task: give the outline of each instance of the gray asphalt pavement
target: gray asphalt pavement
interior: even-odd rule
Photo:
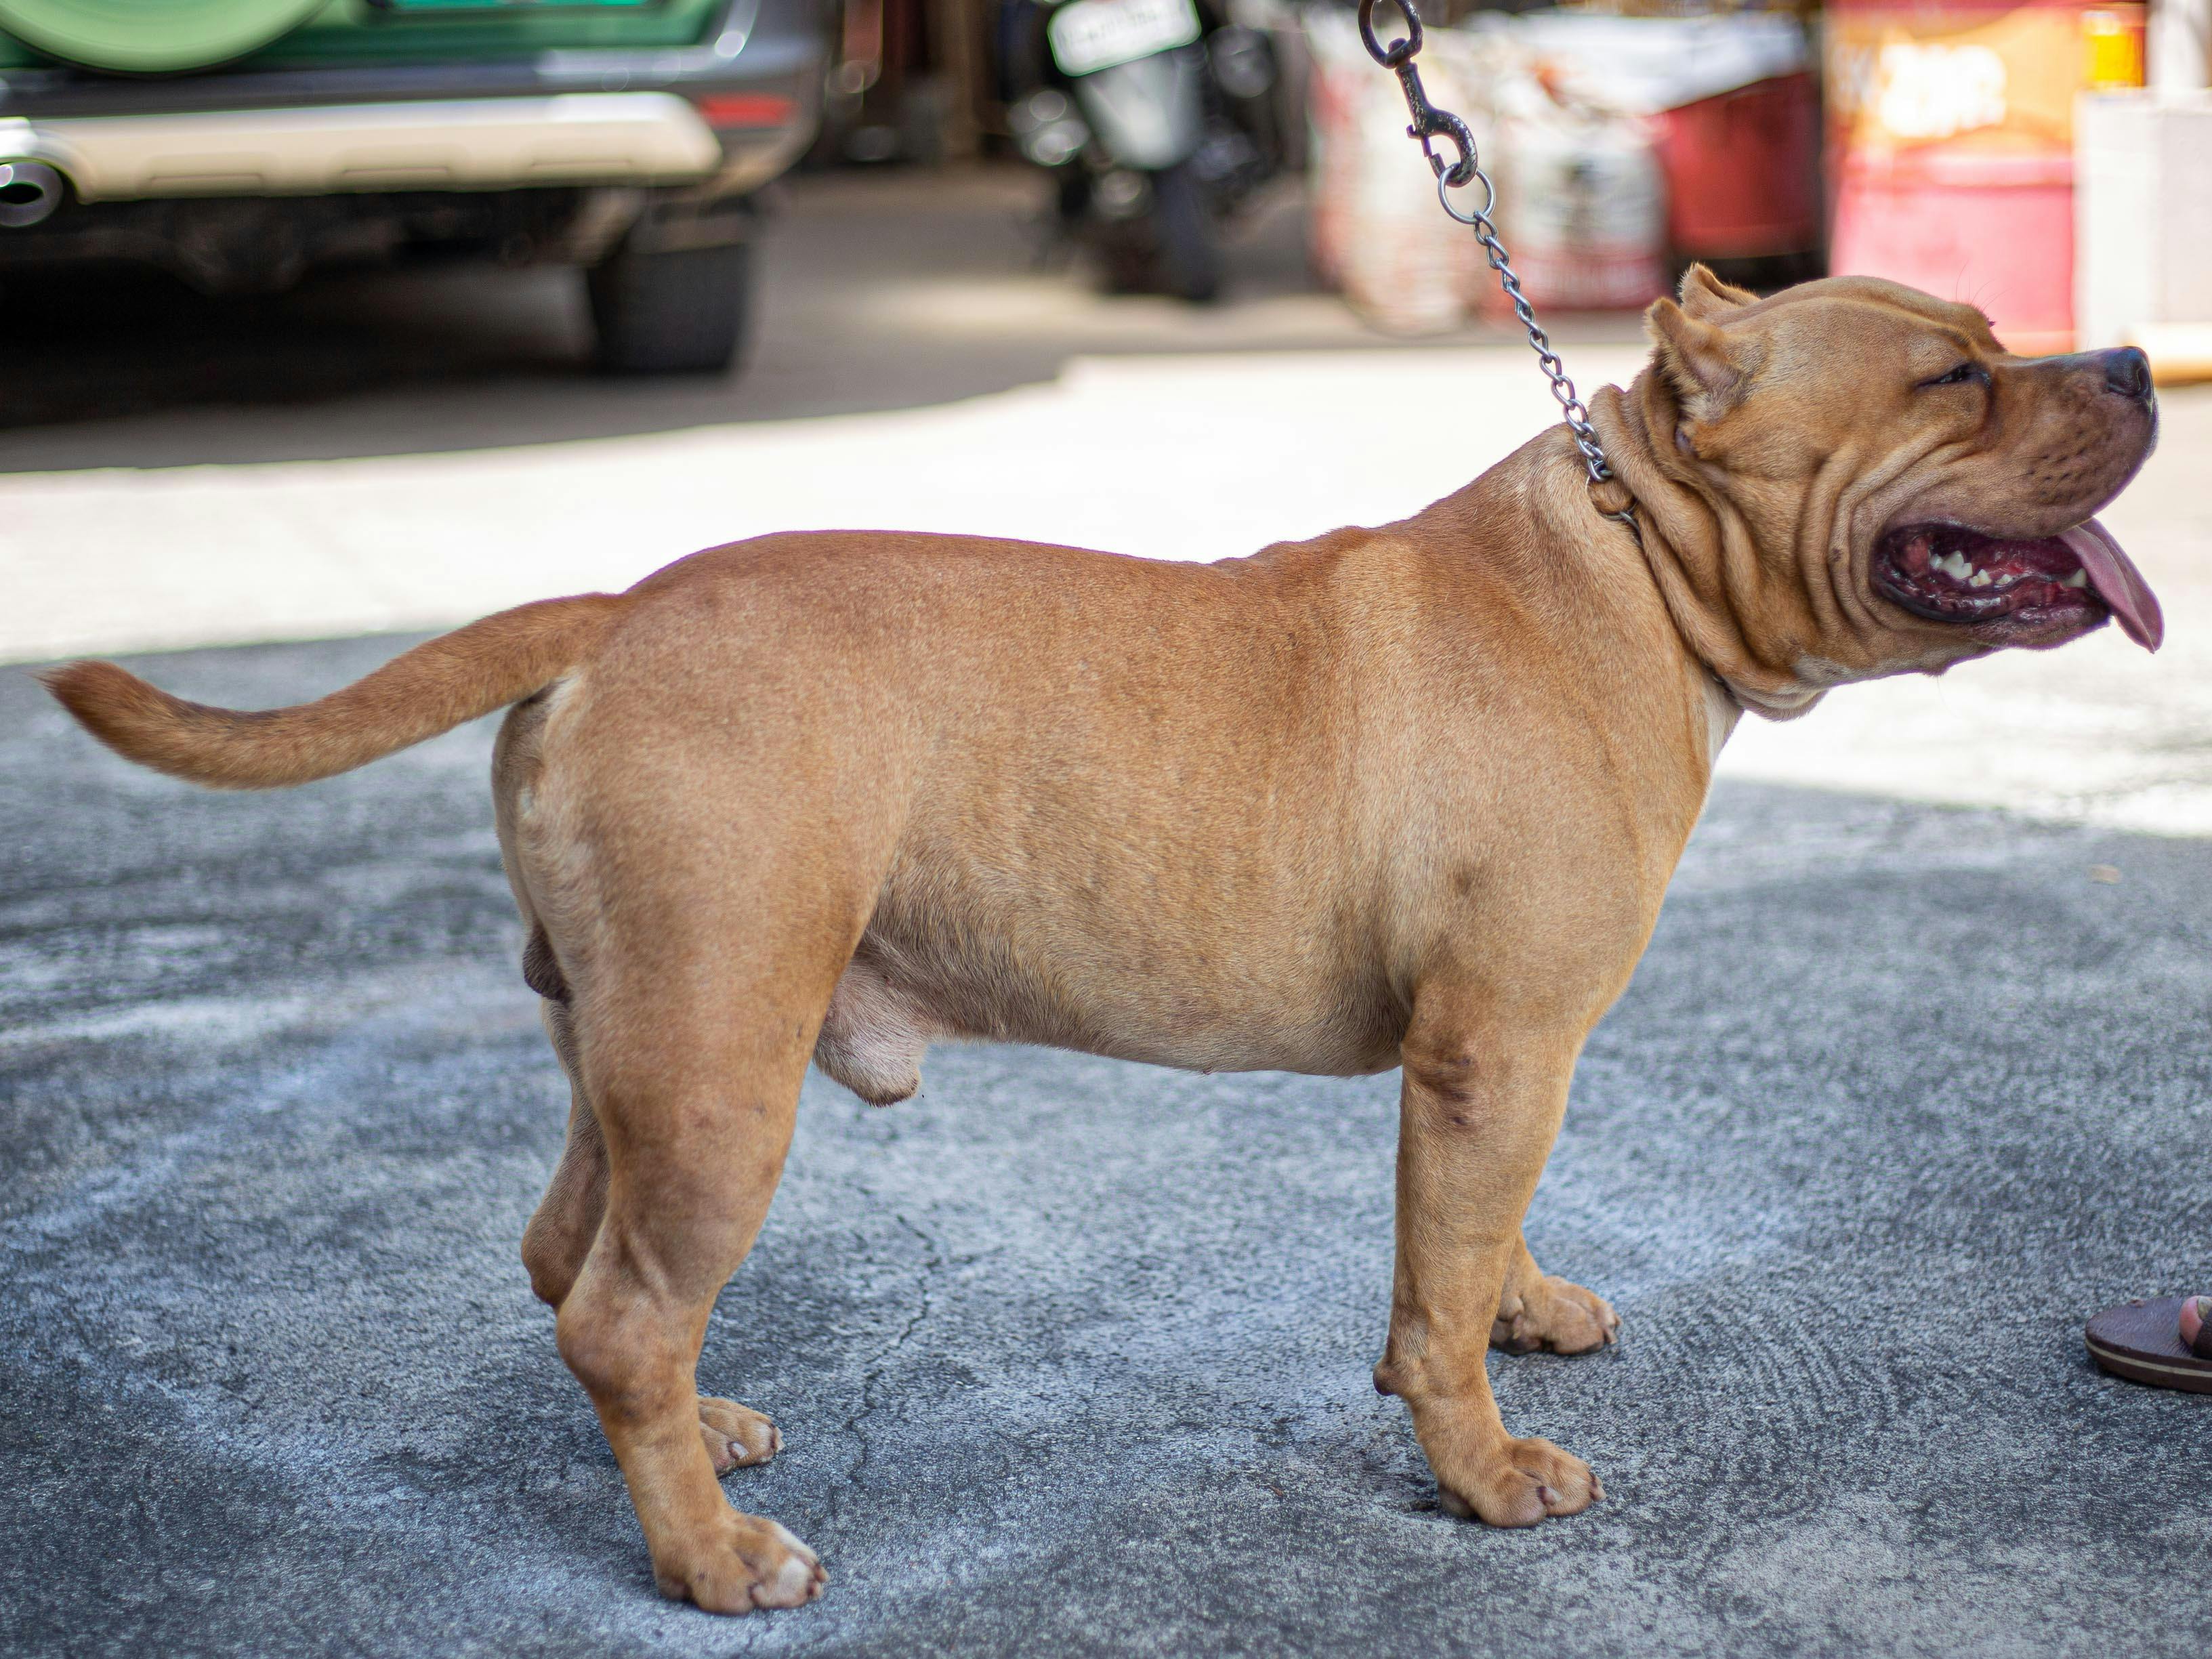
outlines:
[[[2211,1401],[2109,1382],[2081,1354],[2081,1319],[2124,1296],[2210,1287],[2212,860],[2207,846],[1741,782],[1717,793],[1635,985],[1595,1036],[1528,1231],[1540,1259],[1616,1300],[1626,1340],[1599,1357],[1493,1359],[1507,1420],[1590,1457],[1609,1496],[1584,1517],[1508,1534],[1443,1516],[1401,1407],[1369,1388],[1387,1311],[1395,1079],[1201,1078],[1044,1052],[940,1050],[918,1100],[879,1112],[817,1079],[769,1226],[711,1327],[702,1378],[777,1418],[787,1448],[729,1489],[816,1546],[833,1578],[814,1607],[726,1622],[659,1600],[614,1463],[527,1291],[515,1243],[559,1145],[567,1096],[515,969],[520,940],[490,836],[482,726],[346,778],[278,797],[198,794],[99,754],[15,672],[0,682],[0,1646],[15,1655],[1002,1653],[2196,1655],[2212,1514],[2203,1453]],[[156,659],[147,672],[186,695],[248,705],[292,702],[364,672],[402,642],[370,640]]]

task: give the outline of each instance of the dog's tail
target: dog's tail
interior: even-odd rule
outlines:
[[[213,788],[274,788],[301,784],[350,770],[527,696],[575,666],[629,599],[623,595],[588,594],[531,604],[503,611],[418,646],[346,688],[317,701],[288,708],[246,712],[210,707],[169,696],[112,663],[85,659],[41,674],[46,688],[96,738],[128,760]]]

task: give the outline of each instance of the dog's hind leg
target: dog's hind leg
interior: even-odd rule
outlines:
[[[734,1511],[721,1492],[701,1436],[694,1376],[714,1298],[748,1252],[766,1214],[792,1133],[799,1086],[835,968],[802,994],[767,971],[732,982],[689,949],[680,949],[649,975],[625,967],[580,1031],[587,1085],[605,1140],[608,1171],[605,1216],[556,1321],[560,1352],[590,1396],[629,1488],[663,1593],[720,1613],[799,1605],[818,1595],[824,1576],[811,1552],[774,1522]]]
[[[494,799],[502,860],[528,935],[522,962],[523,978],[539,995],[547,1033],[571,1087],[571,1106],[565,1147],[546,1192],[522,1236],[522,1256],[533,1291],[557,1313],[568,1295],[603,1222],[608,1180],[605,1141],[585,1085],[571,1010],[574,996],[532,896],[524,829],[529,795],[542,776],[542,743],[551,699],[540,696],[515,708],[501,726],[494,757]],[[732,1401],[702,1395],[697,1400],[700,1438],[717,1474],[767,1462],[781,1449],[781,1436],[769,1417]]]
[[[793,791],[764,793],[746,811],[658,769],[662,756],[650,752],[638,767],[605,766],[593,788],[624,800],[624,813],[597,812],[573,860],[573,937],[555,931],[569,983],[572,1052],[605,1151],[603,1216],[556,1315],[560,1353],[589,1395],[627,1482],[663,1592],[719,1613],[799,1605],[817,1595],[825,1578],[813,1553],[774,1522],[732,1509],[702,1441],[695,1372],[716,1297],[753,1245],[782,1170],[804,1078],[833,990],[867,922],[891,848],[887,813],[838,824],[827,810],[803,810]]]
[[[544,1002],[544,1018],[549,1036],[570,1082],[572,1097],[566,1145],[546,1192],[522,1236],[522,1256],[534,1293],[558,1312],[580,1271],[604,1218],[609,1169],[605,1142],[597,1116],[584,1091],[576,1056],[574,1032],[564,997]],[[769,1417],[732,1401],[701,1395],[697,1401],[702,1440],[718,1474],[767,1462],[782,1447],[781,1433]],[[533,954],[543,935],[533,934]]]
[[[1545,1273],[1531,1255],[1524,1238],[1519,1239],[1507,1269],[1504,1289],[1490,1338],[1491,1345],[1510,1352],[1531,1352],[1543,1348],[1562,1354],[1577,1354],[1598,1349],[1614,1340],[1620,1324],[1620,1317],[1605,1298],[1565,1279]]]

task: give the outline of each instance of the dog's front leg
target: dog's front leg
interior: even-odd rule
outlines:
[[[1603,1494],[1584,1462],[1540,1438],[1516,1439],[1506,1431],[1488,1383],[1486,1358],[1509,1273],[1523,1256],[1520,1225],[1563,1115],[1569,1081],[1585,1031],[1502,1012],[1490,997],[1424,988],[1402,1049],[1401,1120],[1397,1182],[1397,1256],[1389,1340],[1375,1385],[1406,1400],[1446,1508],[1500,1525],[1523,1525],[1579,1510]]]

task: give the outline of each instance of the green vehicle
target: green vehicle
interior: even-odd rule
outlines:
[[[0,264],[149,260],[208,292],[274,290],[312,267],[432,251],[509,263],[565,263],[582,272],[603,366],[616,371],[720,372],[738,356],[747,328],[757,192],[805,151],[819,122],[834,0],[0,0]]]

